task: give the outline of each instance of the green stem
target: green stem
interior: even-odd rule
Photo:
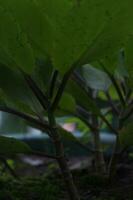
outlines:
[[[56,81],[58,76],[58,72],[59,71],[55,70],[52,75],[51,78],[49,86],[50,84],[48,92],[50,94],[48,95],[51,100],[52,98],[53,97],[56,84]]]
[[[64,76],[61,83],[59,88],[58,89],[57,93],[51,107],[52,112],[53,110],[54,112],[59,104],[59,102],[62,96],[67,83],[69,78],[70,78],[70,76],[72,72],[73,68],[71,68]]]
[[[120,88],[118,83],[114,76],[111,74],[101,62],[99,62],[99,63],[107,74],[111,80],[116,91],[121,103],[124,108],[126,103],[124,97],[122,93],[121,88]]]
[[[57,160],[63,176],[66,187],[66,189],[68,193],[70,200],[80,200],[80,198],[76,187],[73,181],[73,178],[68,166],[67,161],[65,156],[63,144],[62,144],[59,132],[58,132],[56,123],[55,118],[52,111],[50,109],[48,112],[49,125],[51,126],[50,132],[51,130],[51,133],[55,148]]]
[[[117,135],[118,135],[118,131],[112,126],[103,114],[100,114],[100,117],[107,126],[112,132],[113,133]]]
[[[23,72],[23,74],[24,78],[27,83],[27,84],[31,90],[38,100],[43,108],[45,109],[43,110],[47,110],[47,108],[49,105],[49,101],[46,95],[44,94],[36,83],[31,77],[32,76],[30,76]]]
[[[96,128],[92,130],[94,131],[92,132],[94,141],[94,146],[95,154],[94,152],[95,159],[95,163],[96,171],[98,174],[99,176],[102,172],[103,175],[106,171],[106,168],[104,159],[102,147],[100,139],[100,135],[98,125],[98,120],[97,116],[93,115],[92,118],[92,125]]]
[[[116,173],[116,165],[120,154],[119,147],[119,143],[120,145],[119,141],[119,137],[117,134],[116,141],[114,147],[112,156],[108,167],[108,175],[110,180],[111,180],[115,177]]]
[[[105,94],[109,103],[110,103],[112,110],[114,113],[114,114],[118,115],[119,113],[119,111],[117,107],[113,101],[113,100],[110,95],[108,91],[106,92],[105,93]]]

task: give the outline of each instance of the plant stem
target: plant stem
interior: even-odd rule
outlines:
[[[116,173],[116,167],[118,160],[120,157],[121,152],[120,149],[119,133],[119,129],[120,131],[123,126],[123,122],[121,114],[120,114],[118,118],[117,132],[116,136],[116,140],[114,146],[114,147],[111,159],[109,164],[108,171],[108,175],[110,180],[111,180],[115,177]],[[124,110],[122,109],[120,113],[124,113],[122,111]]]
[[[118,131],[112,126],[113,125],[109,123],[109,122],[103,114],[100,114],[100,117],[107,126],[112,132],[113,133],[117,135],[118,133]]]
[[[105,96],[106,94],[107,99],[110,104],[112,108],[112,111],[116,114],[118,115],[119,114],[119,110],[118,109],[113,101],[113,100],[110,95],[108,91],[106,93],[105,91]]]
[[[23,74],[24,78],[27,83],[27,84],[31,90],[38,100],[44,109],[45,111],[49,105],[49,101],[46,95],[44,94],[36,83],[30,76],[23,72]]]
[[[56,85],[56,81],[58,76],[58,72],[59,71],[55,70],[52,75],[51,78],[49,86],[50,84],[48,92],[50,94],[48,95],[51,100],[54,94],[54,90]]]
[[[58,132],[56,123],[55,118],[52,111],[50,109],[48,112],[49,125],[51,126],[50,132],[51,131],[52,138],[54,143],[56,153],[57,161],[61,170],[64,180],[66,187],[66,189],[68,193],[70,200],[80,200],[80,198],[76,187],[73,181],[73,178],[68,166],[64,151],[64,149],[63,145],[61,141],[59,132]]]
[[[121,88],[120,88],[118,83],[114,76],[109,72],[103,64],[104,63],[99,62],[99,63],[107,74],[111,80],[114,87],[117,93],[123,107],[125,107],[126,102],[125,101],[124,97],[122,93]]]
[[[98,109],[98,106],[95,99],[91,97],[93,96],[89,95],[91,94],[89,93],[88,92],[84,86],[85,85],[83,81],[81,80],[80,76],[76,73],[74,73],[73,76],[73,78],[76,82],[84,91],[88,96],[95,104],[95,105]],[[108,127],[113,133],[117,134],[117,129],[116,131],[113,127],[108,121],[105,116],[101,113],[100,112],[99,116],[102,120]],[[91,124],[90,127],[92,126]],[[87,111],[86,112],[87,114]]]
[[[118,160],[119,154],[120,156],[119,146],[120,142],[119,144],[119,135],[117,135],[116,140],[113,151],[112,157],[109,164],[108,169],[108,175],[110,180],[112,180],[116,174],[116,165]]]
[[[95,163],[96,171],[98,174],[99,176],[102,172],[102,174],[106,172],[106,168],[103,154],[102,147],[100,139],[100,135],[98,125],[98,120],[97,116],[93,115],[92,116],[92,125],[96,128],[92,130],[94,131],[92,132],[94,141],[94,146],[95,154],[94,152],[95,159]]]
[[[40,129],[38,130],[47,131],[45,132],[49,131],[49,127],[50,128],[48,124],[44,122],[42,122],[39,120],[35,118],[28,114],[26,114],[17,110],[16,110],[13,108],[12,108],[5,106],[0,106],[0,111],[15,115],[19,117],[29,123],[31,123],[31,124],[36,126],[36,128]]]
[[[58,89],[57,93],[51,107],[52,112],[53,110],[54,112],[59,104],[59,102],[62,96],[67,83],[69,79],[73,69],[72,67],[64,76],[61,83],[59,88]]]

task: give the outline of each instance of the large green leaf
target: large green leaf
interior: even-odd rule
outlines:
[[[119,0],[115,2],[112,1],[112,5],[108,11],[107,13],[110,18],[111,21],[109,21],[102,31],[98,36],[96,39],[94,44],[92,44],[92,46],[89,51],[90,52],[90,56],[93,57],[93,56],[99,58],[104,56],[102,55],[112,57],[112,54],[119,53],[117,52],[120,48],[120,47],[125,45],[125,42],[130,33],[132,33],[133,29],[132,28],[132,16],[133,18],[132,7],[133,3],[131,0],[123,1],[119,1]]]
[[[94,90],[98,90],[107,91],[109,88],[111,84],[111,81],[106,73],[100,70],[95,68],[88,64],[87,64],[83,66],[83,76],[86,82],[87,86]]]
[[[65,71],[76,61],[77,61],[84,52],[88,47],[94,38],[97,34],[102,28],[106,22],[105,11],[105,6],[107,10],[107,3],[105,3],[106,5],[102,4],[101,1],[99,3],[97,7],[97,1],[85,0],[84,1],[80,1],[80,4],[74,5],[73,7],[65,18],[63,18],[62,23],[60,29],[60,33],[58,33],[53,53],[53,61],[55,66],[60,67],[61,71]],[[95,21],[96,19],[97,23]]]
[[[33,74],[32,75],[33,78],[42,90],[44,92],[46,92],[50,86],[51,77],[53,73],[54,69],[50,60],[48,59],[38,59],[36,63],[37,66],[36,67]]]
[[[0,154],[3,155],[10,155],[14,154],[27,153],[27,154],[32,152],[31,148],[26,144],[23,142],[16,140],[16,139],[3,136],[0,136]]]
[[[35,62],[32,50],[30,45],[28,42],[26,35],[22,32],[21,28],[11,14],[4,8],[0,4],[0,22],[1,26],[0,31],[0,62],[3,62],[3,64],[11,64],[10,68],[11,67],[16,66],[26,71],[27,72],[31,72],[35,65]]]
[[[52,25],[49,20],[47,16],[45,16],[38,5],[35,0],[25,0],[21,1],[15,0],[5,0],[4,2],[1,0],[0,2],[2,6],[6,8],[9,12],[11,12],[16,21],[20,26],[25,33],[27,34],[28,40],[33,49],[36,56],[42,56],[49,52],[51,50],[52,44],[52,34],[54,34],[52,27]]]
[[[128,71],[130,82],[132,87],[133,85],[133,58],[132,54],[133,50],[133,35],[130,35],[129,39],[128,39],[125,47],[126,61],[126,67]]]
[[[115,52],[122,46],[125,38],[130,31],[132,22],[131,18],[132,14],[131,8],[133,3],[131,0],[121,2],[120,0],[117,1],[113,0],[108,1],[104,0],[82,0],[79,4],[75,5],[70,11],[66,17],[62,19],[62,24],[60,28],[60,33],[58,33],[55,45],[54,44],[53,59],[54,65],[62,71],[66,71],[74,63],[82,57],[83,58],[82,62],[85,63],[88,61],[93,61],[102,58]]]
[[[55,26],[55,29],[59,28],[59,26],[62,22],[62,18],[64,18],[73,7],[75,4],[73,0],[72,1],[66,0],[56,0],[58,1],[52,0],[39,0],[35,1],[35,0],[34,1],[40,8],[43,12],[43,13],[47,15],[53,26]]]
[[[20,111],[28,112],[29,114],[33,114],[36,109],[36,108],[40,110],[41,108],[38,102],[30,90],[25,81],[21,73],[18,71],[11,70],[11,69],[5,66],[1,65],[0,66],[0,102],[1,106],[4,102],[7,106],[13,107],[11,108],[16,108]]]
[[[59,69],[63,73],[67,71],[71,66],[81,58],[82,58],[82,63],[86,63],[88,61],[93,61],[104,58],[109,55],[117,51],[120,47],[124,45],[125,38],[132,32],[132,7],[133,3],[132,0],[123,1],[117,0],[108,0],[110,1],[102,0],[81,0],[80,2],[63,0],[52,1],[44,0],[25,0],[21,1],[15,0],[6,0],[4,1],[0,0],[1,6],[1,10],[3,9],[7,12],[3,12],[1,18],[3,21],[3,14],[5,22],[8,17],[8,21],[11,25],[9,26],[10,31],[7,30],[1,47],[6,54],[10,57],[11,56],[17,64],[22,66],[27,69],[27,59],[24,59],[22,52],[22,46],[17,53],[16,50],[12,44],[10,40],[10,46],[14,49],[7,53],[7,46],[3,47],[3,43],[5,43],[5,38],[9,38],[9,36],[13,34],[11,30],[16,30],[11,28],[10,28],[15,22],[15,27],[19,28],[19,39],[21,39],[21,43],[27,47],[25,53],[29,57],[27,53],[26,53],[31,46],[34,54],[37,58],[43,57],[47,54],[51,59],[55,68]],[[14,35],[15,39],[18,34],[18,29]],[[15,45],[19,45],[20,41],[16,40]]]

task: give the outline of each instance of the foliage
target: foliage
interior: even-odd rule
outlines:
[[[20,183],[20,181],[13,180],[11,177],[5,176],[6,177],[1,177],[0,182],[1,189],[0,194],[0,198],[3,200],[6,198],[8,199],[19,200],[17,199],[22,200],[27,199],[25,198],[36,200],[34,199],[43,200],[44,198],[47,200],[55,200],[60,198],[59,195],[59,191],[60,189],[57,184],[58,181],[51,180],[49,183],[49,179],[45,177],[41,178],[33,178],[27,177],[29,178],[23,178]]]
[[[132,115],[132,89],[133,81],[132,54],[133,14],[132,10],[133,4],[132,0],[123,1],[117,0],[85,0],[77,1],[59,0],[55,1],[41,0],[25,0],[21,1],[15,0],[0,0],[0,20],[1,24],[0,35],[0,110],[6,112],[13,114],[27,121],[28,124],[39,129],[44,132],[45,131],[52,140],[55,148],[56,154],[53,158],[57,160],[64,176],[70,198],[76,200],[80,199],[69,170],[63,148],[61,135],[67,138],[75,139],[71,134],[61,131],[56,121],[56,116],[70,115],[78,118],[85,123],[88,128],[93,132],[95,141],[95,149],[91,151],[98,157],[102,156],[99,135],[103,123],[115,134],[119,142],[119,134],[125,125],[125,121]],[[14,154],[30,151],[28,146],[22,143],[12,139],[8,139],[1,136],[0,141],[2,154],[9,152],[9,146]],[[117,102],[110,96],[110,87],[113,87],[117,95]],[[116,126],[111,124],[107,117],[110,114],[116,117]],[[113,166],[118,143],[116,143],[110,166]],[[100,91],[104,92],[106,99],[101,99]]]
[[[111,0],[107,2],[102,0],[98,1],[84,0],[80,1],[80,4],[76,3],[73,1],[56,1],[56,3],[53,1],[33,1],[25,0],[21,2],[14,0],[11,1],[7,0],[5,2],[1,1],[1,19],[3,20],[1,32],[1,45],[2,57],[1,62],[7,65],[7,60],[9,66],[14,65],[28,72],[29,72],[35,67],[35,58],[42,58],[42,55],[50,57],[53,63],[54,67],[65,73],[75,62],[82,58],[82,63],[86,63],[91,61],[95,61],[100,58],[100,59],[117,51],[123,44],[132,30],[131,28],[132,22],[132,1],[130,0],[124,2]]]
[[[3,155],[9,155],[21,153],[27,153],[27,154],[32,152],[32,151],[29,146],[24,143],[25,142],[17,141],[17,140],[13,138],[9,138],[2,136],[0,136],[0,146],[1,146],[0,150],[0,154]]]
[[[132,146],[133,146],[133,126],[132,122],[128,123],[123,127],[123,128],[120,133],[120,139],[121,145],[125,147]]]

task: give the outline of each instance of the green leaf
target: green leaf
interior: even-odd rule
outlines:
[[[116,78],[122,81],[124,81],[125,78],[129,78],[128,69],[127,71],[126,62],[125,53],[124,49],[121,49],[118,56],[118,67],[116,68],[115,73]]]
[[[34,96],[27,85],[22,75],[19,71],[14,71],[7,67],[2,65],[0,65],[0,92],[1,106],[4,102],[7,106],[18,109],[20,111],[26,112],[33,115],[36,108],[40,110],[41,109],[41,105],[40,107],[39,103]]]
[[[10,155],[14,154],[27,153],[31,153],[32,151],[30,147],[26,144],[23,142],[16,140],[16,139],[3,136],[0,136],[0,154],[3,155]]]
[[[59,109],[65,113],[67,113],[72,114],[76,112],[76,103],[74,98],[73,97],[73,96],[66,92],[64,92],[59,104]]]
[[[90,47],[90,57],[93,58],[93,57],[99,61],[99,58],[104,64],[105,62],[105,67],[112,72],[116,69],[118,62],[117,64],[118,58],[118,54],[120,49],[126,46],[127,38],[129,38],[130,35],[132,35],[132,30],[133,32],[132,26],[133,20],[132,22],[133,15],[132,8],[131,8],[133,5],[133,1],[131,0],[127,0],[129,1],[119,1],[113,2],[112,0],[112,5],[114,8],[112,7],[113,11],[112,13],[115,13],[111,16],[111,20],[106,27],[105,25],[105,27],[101,33],[97,38],[94,45],[93,44],[91,49]],[[115,4],[116,2],[116,6]]]
[[[18,134],[23,133],[21,134],[26,133],[28,132],[28,128],[26,122],[21,119],[16,117],[16,116],[5,113],[2,113],[2,115],[1,119],[2,119],[0,128],[0,132],[4,134],[5,137],[7,133],[8,134],[12,134],[16,133]],[[7,125],[8,123],[8,127]]]
[[[62,23],[60,26],[60,31],[56,34],[57,36],[53,52],[53,60],[54,66],[59,69],[63,72],[67,71],[74,63],[80,60],[80,63],[84,64],[91,61],[95,61],[99,59],[103,59],[107,56],[114,54],[118,49],[122,47],[125,39],[131,30],[132,20],[132,12],[131,8],[133,3],[131,0],[121,2],[120,0],[117,1],[113,0],[108,1],[104,0],[83,0],[78,4],[73,6],[69,13],[62,19]]]
[[[72,142],[77,144],[84,149],[86,149],[88,152],[89,148],[86,147],[77,137],[73,135],[74,134],[60,127],[58,127],[59,129],[60,134],[61,138],[65,141]]]
[[[62,139],[67,140],[73,142],[71,141],[76,142],[78,140],[72,133],[64,129],[59,126],[58,128],[59,130],[60,136],[61,134]]]
[[[56,0],[58,1],[53,0],[49,1],[50,0],[36,0],[38,1],[34,1],[39,7],[43,12],[43,13],[47,15],[52,24],[56,29],[62,22],[62,17],[63,19],[66,15],[67,17],[68,12],[70,12],[74,5],[74,1],[64,0]]]
[[[104,3],[99,2],[99,6],[97,6],[98,1],[84,0],[78,5],[78,4],[73,6],[73,7],[67,15],[67,16],[62,19],[62,24],[61,24],[59,32],[56,39],[55,47],[53,53],[53,62],[56,67],[57,67],[63,72],[67,71],[72,65],[76,61],[77,61],[86,50],[100,30],[101,30],[106,22],[105,9],[106,8],[107,10],[107,5],[106,1],[104,6]]]
[[[127,36],[132,33],[132,19],[133,15],[132,8],[133,4],[132,0],[123,1],[117,0],[108,0],[110,1],[102,0],[81,0],[80,2],[63,0],[50,1],[46,0],[25,0],[21,1],[15,0],[0,0],[1,8],[0,7],[2,29],[5,30],[0,32],[1,40],[0,46],[2,53],[1,59],[8,63],[13,63],[25,70],[25,71],[30,72],[34,65],[34,58],[43,58],[47,56],[51,59],[55,68],[64,73],[73,66],[72,65],[80,61],[80,64],[84,64],[92,61],[96,61],[100,59],[104,59],[116,53],[118,49],[124,46]],[[5,61],[6,56],[10,62]]]
[[[38,59],[36,63],[37,65],[37,67],[35,69],[33,74],[32,75],[33,78],[42,90],[44,92],[48,89],[50,82],[51,76],[53,72],[54,69],[53,68],[52,63],[48,60],[50,59],[41,60],[43,59]]]
[[[107,91],[109,88],[111,84],[111,81],[106,73],[100,70],[95,68],[88,64],[87,64],[83,66],[83,76],[86,82],[87,86],[91,88],[91,89],[98,90]]]
[[[13,67],[13,64],[18,67],[29,73],[30,72],[32,71],[35,65],[35,62],[32,50],[30,44],[29,44],[26,36],[22,31],[20,26],[19,25],[10,13],[4,8],[0,4],[0,21],[1,25],[0,34],[0,48],[2,53],[0,56],[0,62],[4,63],[3,64],[9,63],[12,65],[9,67]]]
[[[21,28],[23,32],[27,35],[28,41],[32,47],[33,50],[36,57],[39,58],[44,56],[50,52],[53,44],[53,39],[52,35],[54,34],[53,30],[52,25],[49,20],[47,16],[45,16],[45,13],[43,13],[35,0],[25,0],[21,1],[15,0],[5,0],[4,2],[1,0],[0,2],[3,7],[10,12],[11,12],[12,15]]]
[[[86,94],[83,89],[76,84],[77,83],[71,80],[69,80],[66,90],[69,93],[73,96],[75,100],[77,105],[82,107],[89,111],[90,111],[96,114],[97,115],[101,114],[100,113],[100,110],[96,103],[89,97],[90,96]]]
[[[66,19],[69,13],[73,9],[74,3],[73,1],[63,0],[56,0],[58,1],[50,0],[52,1],[46,0],[41,0],[35,1],[33,0],[40,9],[47,20],[49,24],[48,25],[48,30],[50,30],[48,34],[47,33],[45,29],[45,37],[46,39],[51,32],[51,36],[50,40],[49,37],[47,40],[51,41],[51,48],[49,48],[50,44],[49,41],[48,44],[47,49],[49,49],[49,55],[54,67],[60,71],[63,71],[64,69],[63,65],[61,68],[57,65],[56,65],[54,61],[56,58],[56,51],[58,51],[58,46],[59,38],[61,39],[63,35],[62,31],[65,21],[65,17]],[[61,57],[58,59],[62,59]],[[65,42],[64,40],[63,43]],[[47,26],[46,24],[45,26]]]
[[[125,61],[129,76],[131,86],[133,86],[133,59],[132,55],[133,49],[133,35],[129,35],[131,36],[129,37],[125,46],[125,55],[126,53],[125,57]]]

